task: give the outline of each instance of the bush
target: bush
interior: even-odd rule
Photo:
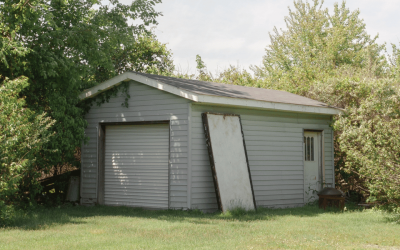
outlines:
[[[360,191],[369,195],[371,201],[375,201],[382,205],[389,204],[395,207],[400,207],[400,103],[400,85],[394,78],[380,78],[374,77],[363,71],[358,72],[348,68],[341,71],[338,77],[328,79],[315,84],[307,95],[312,98],[323,101],[334,106],[345,108],[343,114],[337,117],[333,125],[335,130],[338,152],[342,153],[342,164],[338,163],[338,155],[336,159],[336,169],[342,176],[348,179],[342,183],[342,189],[347,187],[350,178]]]
[[[4,214],[9,210],[7,206],[14,202],[19,202],[25,196],[32,198],[42,189],[37,181],[41,174],[41,168],[35,164],[36,157],[46,150],[42,146],[47,142],[52,134],[47,131],[54,123],[45,113],[37,114],[25,107],[25,100],[19,96],[21,91],[28,86],[27,78],[21,77],[14,80],[5,79],[0,86],[0,187],[0,218],[4,219]]]

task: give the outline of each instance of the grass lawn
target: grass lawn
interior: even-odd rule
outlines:
[[[240,210],[224,214],[219,213],[209,214],[204,214],[197,211],[153,211],[123,207],[107,207],[103,206],[87,207],[76,206],[47,209],[38,209],[28,213],[22,214],[13,221],[11,226],[0,228],[0,249],[7,249],[163,249],[317,249],[400,249],[400,224],[396,224],[390,215],[380,212],[371,211],[349,210],[343,213],[336,210],[322,210],[313,205],[300,208],[280,209],[260,209],[256,212],[246,213]]]

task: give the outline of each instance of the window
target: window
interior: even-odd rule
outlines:
[[[314,161],[314,137],[304,137],[304,143],[305,147],[304,153],[305,151],[305,161]]]

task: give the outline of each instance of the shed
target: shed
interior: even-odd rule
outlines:
[[[88,123],[85,133],[90,139],[88,144],[82,145],[81,164],[81,205],[100,204],[119,206],[130,206],[159,209],[199,209],[205,211],[213,211],[218,208],[201,115],[205,112],[240,115],[255,198],[257,207],[287,207],[302,206],[313,198],[313,192],[318,191],[323,185],[334,187],[333,133],[330,124],[333,116],[339,114],[340,110],[314,100],[282,91],[206,82],[133,72],[126,72],[81,93],[80,99],[92,98],[101,92],[125,82],[129,84],[129,107],[123,107],[124,96],[114,97],[100,106],[93,105],[85,117]]]

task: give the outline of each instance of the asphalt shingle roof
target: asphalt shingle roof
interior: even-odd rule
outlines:
[[[259,88],[249,87],[227,84],[208,82],[170,77],[136,72],[131,72],[133,73],[144,76],[171,86],[197,94],[203,95],[218,96],[225,97],[246,99],[270,102],[279,103],[283,103],[301,105],[320,107],[331,107],[324,103],[308,98],[283,91]]]

